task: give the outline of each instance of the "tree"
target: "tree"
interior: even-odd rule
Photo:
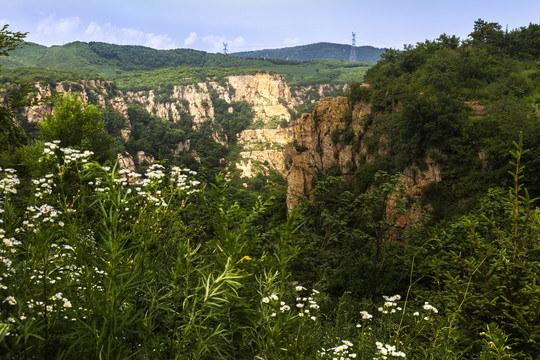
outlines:
[[[39,127],[42,137],[46,141],[60,140],[63,147],[80,147],[85,140],[91,140],[91,138],[103,132],[104,124],[101,118],[101,113],[95,105],[84,103],[80,95],[76,93],[68,92],[61,96],[57,96],[54,102],[55,114],[45,116],[43,121],[39,123]]]
[[[477,45],[479,44],[483,44],[496,47],[501,46],[504,40],[504,34],[501,29],[501,25],[497,23],[488,23],[482,19],[478,19],[474,25],[474,30],[469,36],[471,37],[473,44]]]
[[[29,96],[30,90],[29,86],[16,84],[8,84],[5,89],[0,91],[0,97],[4,98],[3,102],[0,106],[0,151],[8,150],[12,146],[17,146],[26,142],[27,137],[23,130],[13,121],[15,114],[13,109],[23,105],[31,100]],[[7,31],[9,25],[5,24],[0,31],[0,56],[8,56],[8,52],[24,45],[24,40],[26,33]]]
[[[24,39],[28,33],[17,32],[13,32],[8,30],[9,25],[5,24],[0,31],[0,56],[8,56],[8,52],[16,49],[26,44]]]

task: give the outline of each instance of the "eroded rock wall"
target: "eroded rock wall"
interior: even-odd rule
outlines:
[[[351,109],[347,98],[343,97],[321,99],[312,114],[303,114],[293,129],[293,140],[284,148],[285,174],[288,183],[287,198],[287,206],[290,211],[297,205],[299,196],[305,196],[312,197],[313,185],[319,171],[336,167],[345,179],[354,177],[354,170],[373,160],[376,154],[383,155],[387,153],[389,134],[367,121],[371,112],[369,103],[360,102]],[[405,195],[413,202],[418,200],[424,188],[432,183],[441,181],[440,166],[432,159],[428,157],[423,160],[425,166],[421,168],[415,165],[408,166],[402,173]],[[420,212],[419,208],[413,209],[402,215],[395,216],[395,205],[390,201],[387,210],[388,217],[394,219],[399,226],[418,219]],[[336,134],[343,134],[349,132],[349,140],[345,141]],[[369,150],[368,143],[377,143],[377,149]]]

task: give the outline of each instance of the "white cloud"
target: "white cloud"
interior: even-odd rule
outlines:
[[[185,39],[184,40],[184,47],[187,47],[192,45],[197,39],[197,33],[193,32],[190,32],[189,37]]]
[[[78,29],[80,22],[80,18],[76,16],[57,19],[53,16],[49,16],[41,21],[37,26],[37,31],[40,37],[46,36],[47,37],[58,38],[74,33]]]
[[[120,28],[108,23],[101,25],[91,21],[84,33],[85,41],[98,41],[117,44],[128,45],[141,45],[159,49],[172,49],[177,47],[175,42],[172,38],[165,34],[146,33],[140,30],[132,28]]]
[[[237,48],[242,48],[245,43],[245,39],[241,37],[238,37],[232,40],[230,40],[225,37],[213,35],[203,37],[202,41],[207,44],[211,45],[212,49],[211,48],[210,52],[223,52],[224,45],[222,44],[227,43],[227,47],[229,52],[233,52],[242,51]]]
[[[91,22],[86,29],[84,33],[85,38],[93,39],[95,41],[104,41],[106,37],[105,31],[104,31],[103,27],[94,22]],[[111,24],[104,24],[105,28],[111,27]]]
[[[53,16],[49,16],[38,23],[35,31],[31,31],[29,35],[31,41],[48,46],[53,45],[57,45],[73,41],[97,41],[125,45],[141,45],[159,49],[172,49],[178,47],[174,40],[166,34],[158,34],[151,32],[145,32],[135,28],[131,28],[115,26],[111,23],[101,23],[93,21],[84,24],[79,17],[69,17],[58,19]]]

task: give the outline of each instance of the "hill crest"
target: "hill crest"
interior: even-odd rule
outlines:
[[[318,42],[320,43],[273,49],[267,49],[232,53],[229,55],[245,58],[256,58],[273,59],[303,61],[312,60],[331,60],[348,61],[350,57],[351,45],[340,44],[325,42]],[[384,49],[371,46],[355,46],[356,57],[358,62],[377,62],[380,58],[380,54],[384,52]]]

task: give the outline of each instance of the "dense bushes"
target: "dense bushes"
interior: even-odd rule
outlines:
[[[350,97],[353,102],[367,98],[371,99],[374,122],[378,124],[387,123],[389,132],[389,155],[380,161],[392,162],[393,171],[400,171],[412,163],[421,161],[429,154],[439,153],[438,161],[442,166],[442,177],[445,189],[451,189],[452,195],[448,197],[443,192],[438,200],[433,192],[425,200],[437,209],[444,210],[436,204],[446,201],[446,215],[455,214],[466,211],[489,186],[506,183],[507,144],[518,137],[520,130],[525,134],[525,147],[536,150],[536,139],[540,138],[537,104],[540,91],[537,66],[526,51],[510,51],[517,38],[532,47],[538,40],[532,34],[538,33],[538,26],[534,24],[505,33],[496,25],[478,20],[470,40],[462,41],[454,36],[442,35],[434,41],[427,41],[406,47],[403,51],[388,50],[381,56],[382,60],[367,72],[366,79],[371,87],[362,89],[359,84],[351,86]],[[534,196],[540,195],[534,182],[528,180],[527,185]],[[536,160],[531,160],[531,179],[536,177]],[[474,176],[480,172],[483,176]]]

